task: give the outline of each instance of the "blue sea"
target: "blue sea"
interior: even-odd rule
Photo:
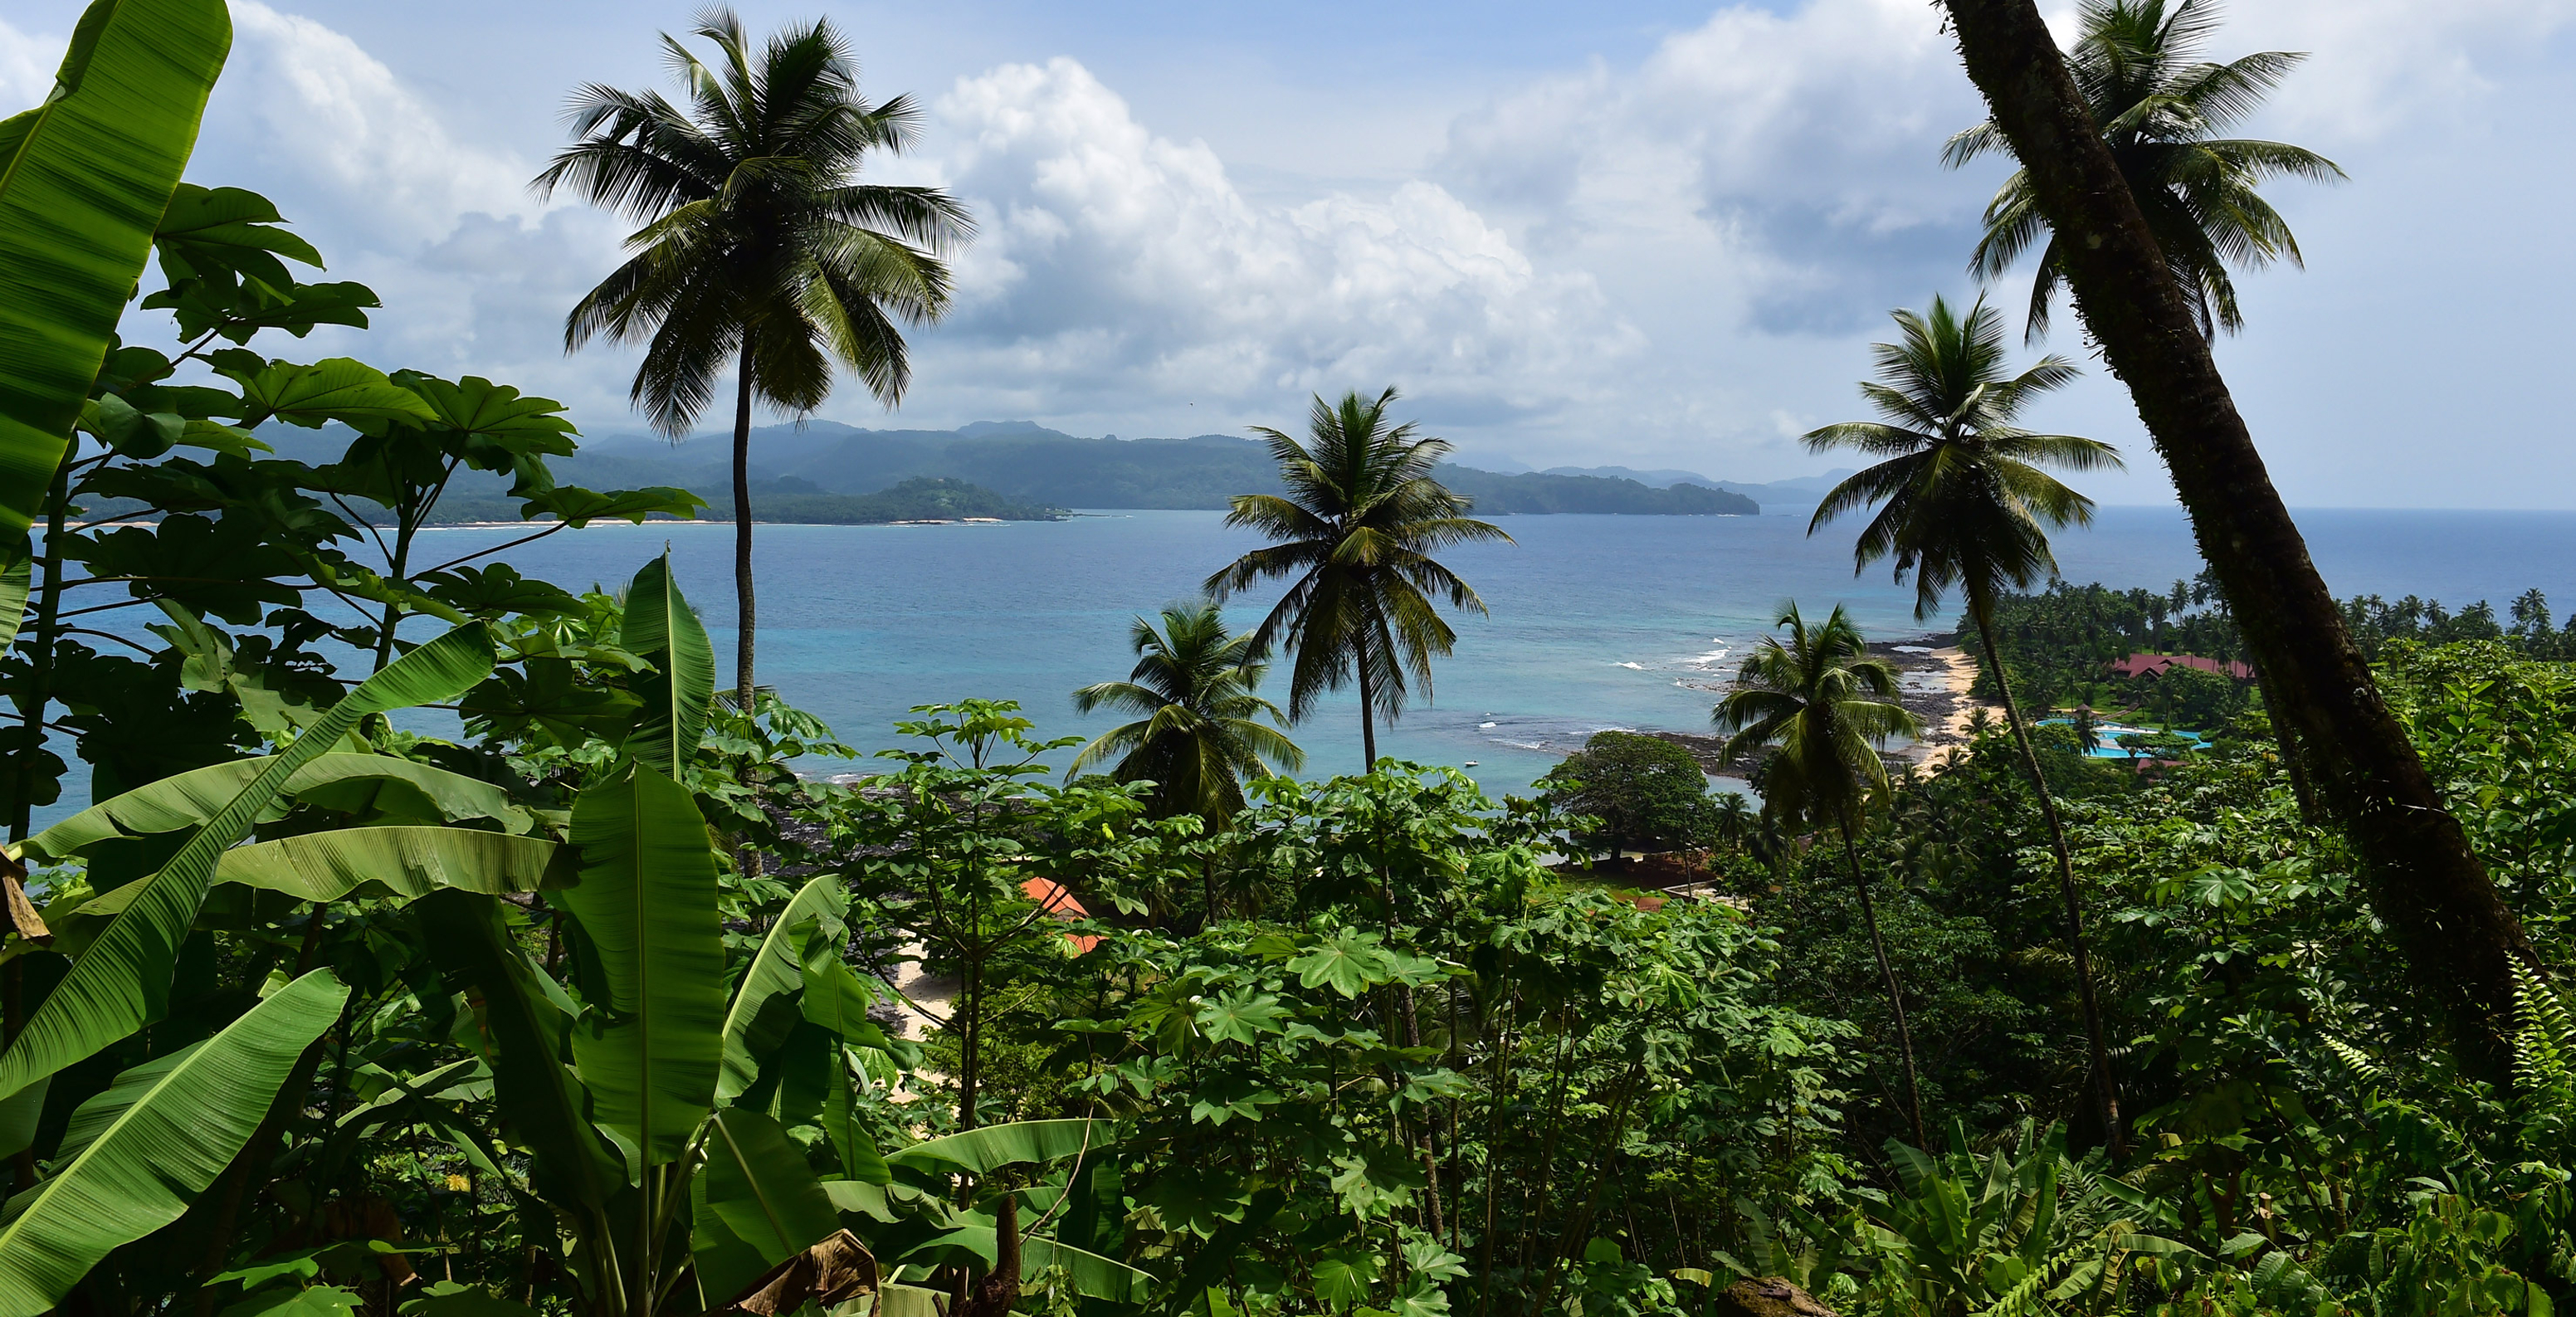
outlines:
[[[1465,547],[1444,558],[1480,592],[1491,614],[1457,617],[1458,645],[1398,723],[1380,731],[1380,752],[1468,769],[1491,793],[1518,792],[1592,733],[1607,728],[1704,731],[1720,688],[1786,600],[1817,614],[1841,602],[1873,638],[1896,640],[1952,629],[1954,618],[1915,619],[1912,592],[1879,569],[1853,576],[1848,522],[1808,538],[1804,511],[1755,517],[1523,516],[1499,519],[1516,543]],[[757,529],[761,678],[865,752],[893,743],[891,725],[913,706],[974,696],[1018,700],[1044,735],[1096,734],[1112,720],[1075,714],[1068,693],[1128,673],[1130,619],[1180,597],[1257,541],[1210,512],[1117,510],[1051,523],[849,527],[770,525]],[[2564,611],[2576,605],[2576,513],[2337,510],[2298,513],[2313,556],[2334,593],[2437,598],[2456,608],[2484,598],[2498,607],[2537,585]],[[716,638],[720,664],[730,669],[734,612],[728,526],[660,524],[568,531],[506,555],[521,571],[572,587],[621,584],[667,542],[681,583]],[[2180,509],[2105,507],[2092,528],[2058,537],[2060,571],[2068,581],[2163,588],[2202,569]],[[1356,701],[1345,693],[1292,730],[1318,775],[1361,768]],[[508,531],[463,528],[429,533],[440,558],[511,537]],[[1244,628],[1257,622],[1276,593],[1240,598],[1229,614]],[[812,763],[814,772],[864,771],[864,764]]]

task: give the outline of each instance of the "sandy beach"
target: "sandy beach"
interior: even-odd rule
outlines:
[[[1967,727],[1976,709],[1986,708],[1990,717],[2000,719],[2002,710],[1971,698],[1969,692],[1977,673],[1975,661],[1958,646],[1956,635],[1931,637],[1909,642],[1871,643],[1871,656],[1893,663],[1901,672],[1899,701],[1926,726],[1923,739],[1895,753],[1918,764],[1929,762],[1937,753],[1968,741]]]

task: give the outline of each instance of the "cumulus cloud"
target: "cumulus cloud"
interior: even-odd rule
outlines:
[[[1012,65],[964,80],[934,105],[941,127],[937,172],[979,215],[985,232],[959,260],[960,311],[924,343],[929,370],[947,389],[1004,379],[994,399],[1052,400],[1049,414],[1108,414],[1146,399],[1200,401],[1200,413],[1293,405],[1307,393],[1397,383],[1419,398],[1473,399],[1495,414],[1539,414],[1598,388],[1598,369],[1639,343],[1584,275],[1540,268],[1499,229],[1436,183],[1413,179],[1375,197],[1333,192],[1293,205],[1265,205],[1244,196],[1208,145],[1158,136],[1137,120],[1124,100],[1071,58]]]
[[[1981,116],[1930,8],[1914,0],[1816,0],[1787,14],[1742,5],[1719,10],[1701,27],[1669,37],[1637,68],[1595,65],[1582,73],[1548,79],[1458,120],[1437,170],[1468,195],[1514,214],[1541,244],[1569,248],[1644,241],[1687,244],[1701,256],[1700,268],[1757,328],[1771,332],[1843,331],[1897,299],[1916,297],[1936,268],[1954,272],[1984,192],[1941,169],[1933,155],[1943,137]]]
[[[236,29],[233,55],[208,107],[208,130],[272,187],[287,179],[346,204],[365,204],[368,222],[348,235],[390,250],[441,240],[468,213],[508,215],[535,211],[525,186],[534,168],[507,153],[455,141],[434,111],[386,65],[348,36],[310,17],[280,12],[256,0],[235,0],[231,7]]]
[[[0,19],[0,118],[39,103],[50,92],[65,42],[60,38],[27,33]]]

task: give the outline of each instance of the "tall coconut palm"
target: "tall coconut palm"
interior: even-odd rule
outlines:
[[[1904,1067],[1911,1120],[1918,1146],[1926,1146],[1914,1052],[1900,991],[1877,920],[1874,900],[1856,848],[1856,835],[1868,798],[1885,788],[1887,776],[1879,751],[1891,738],[1920,736],[1920,720],[1892,700],[1900,680],[1893,665],[1866,657],[1863,637],[1839,605],[1821,624],[1809,624],[1794,603],[1785,605],[1775,624],[1789,637],[1766,636],[1744,662],[1736,683],[1712,713],[1715,726],[1730,734],[1722,753],[1730,760],[1767,745],[1774,751],[1761,771],[1766,815],[1838,832],[1891,1007]]]
[[[560,187],[641,224],[626,242],[632,256],[580,300],[566,321],[568,351],[598,336],[647,345],[630,393],[658,432],[678,440],[715,399],[722,375],[734,373],[733,482],[739,621],[736,684],[744,708],[751,706],[756,630],[748,453],[754,403],[801,417],[828,399],[837,365],[854,372],[878,402],[895,406],[909,382],[908,352],[899,323],[926,324],[950,305],[950,276],[941,256],[971,236],[972,224],[962,205],[936,188],[871,185],[855,181],[868,153],[906,150],[917,126],[918,108],[904,95],[871,106],[860,94],[858,67],[840,33],[825,19],[784,28],[757,49],[732,11],[702,11],[693,33],[715,44],[719,57],[711,67],[666,33],[664,54],[683,85],[685,108],[653,93],[586,84],[567,110],[577,139],[534,182],[541,197]]]
[[[2095,439],[2029,433],[2013,424],[2030,401],[2073,380],[2078,370],[2063,358],[2049,356],[2018,375],[2006,375],[2002,317],[1980,300],[1962,318],[1937,296],[1926,314],[1895,311],[1902,341],[1873,345],[1878,377],[1860,389],[1885,420],[1829,424],[1802,437],[1811,452],[1851,449],[1880,460],[1830,490],[1811,519],[1810,535],[1844,513],[1879,505],[1855,546],[1856,572],[1892,556],[1898,579],[1914,574],[1918,618],[1933,616],[1952,587],[1961,591],[1984,650],[2008,722],[2042,808],[2058,869],[2098,1105],[2115,1148],[2123,1140],[2065,832],[1996,644],[1994,602],[2006,589],[2025,589],[2055,574],[2047,531],[2090,522],[2092,502],[2039,469],[2043,464],[2081,471],[2120,467],[2116,449]]]
[[[1160,628],[1144,617],[1135,618],[1130,638],[1138,659],[1127,681],[1096,683],[1073,692],[1074,705],[1084,714],[1108,707],[1141,716],[1103,733],[1079,751],[1067,777],[1115,760],[1114,776],[1123,781],[1152,781],[1154,812],[1160,818],[1192,813],[1218,826],[1244,807],[1241,779],[1302,769],[1305,753],[1278,730],[1256,719],[1285,720],[1275,704],[1255,693],[1267,669],[1253,658],[1252,637],[1231,635],[1215,604],[1200,601],[1167,605],[1160,612]]]
[[[1431,474],[1451,449],[1445,440],[1417,435],[1415,423],[1393,424],[1387,412],[1399,395],[1390,387],[1372,402],[1353,391],[1336,403],[1314,398],[1307,443],[1268,427],[1256,427],[1277,462],[1285,494],[1236,496],[1226,525],[1256,529],[1274,540],[1207,578],[1205,589],[1218,601],[1268,578],[1293,578],[1293,583],[1252,635],[1253,649],[1265,655],[1282,643],[1294,653],[1289,702],[1291,720],[1303,720],[1324,693],[1357,678],[1365,758],[1376,764],[1375,720],[1394,721],[1417,683],[1425,699],[1432,693],[1431,659],[1451,653],[1456,636],[1433,602],[1442,595],[1453,608],[1485,609],[1476,592],[1430,554],[1449,545],[1511,538],[1492,524],[1468,518],[1469,500],[1446,489]]]
[[[2277,142],[2219,137],[2245,119],[2305,56],[2298,52],[2260,52],[2223,64],[2199,59],[2201,48],[2220,21],[2219,6],[2201,0],[2082,0],[2077,38],[2064,59],[2206,338],[2217,328],[2238,331],[2243,323],[2228,267],[2260,268],[2278,259],[2304,264],[2290,226],[2257,191],[2262,182],[2284,176],[2331,183],[2347,177],[2331,160],[2305,149]],[[2007,179],[1984,213],[1985,230],[1969,267],[1981,280],[1997,278],[2046,234],[2029,308],[2028,331],[2033,339],[2045,332],[2052,302],[2067,278],[2064,254],[2044,215],[2025,169]],[[1988,153],[2010,153],[2001,130],[1990,120],[1956,134],[1945,146],[1944,161],[1955,168]]]

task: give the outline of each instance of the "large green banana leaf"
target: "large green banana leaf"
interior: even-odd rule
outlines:
[[[575,799],[569,837],[580,850],[580,879],[559,898],[577,921],[590,953],[583,961],[599,978],[583,986],[592,1007],[574,1033],[574,1060],[593,1099],[595,1119],[640,1149],[647,1167],[677,1160],[712,1103],[722,1056],[726,996],[716,871],[709,833],[688,790],[648,765],[631,764]]]
[[[657,672],[638,686],[645,702],[626,746],[635,759],[669,776],[678,777],[699,746],[714,693],[713,652],[706,633],[672,579],[667,554],[641,568],[629,587],[619,646],[652,662]]]
[[[213,1038],[131,1070],[74,1112],[50,1177],[14,1197],[0,1215],[0,1317],[34,1317],[51,1309],[109,1252],[176,1220],[243,1148],[269,1109],[301,1053],[335,1022],[349,991],[327,970],[315,970],[272,994]]]
[[[1120,1261],[1044,1237],[1026,1237],[1021,1242],[1021,1272],[1023,1280],[1035,1280],[1052,1267],[1063,1266],[1077,1292],[1086,1297],[1139,1305],[1147,1298],[1155,1279],[1152,1275]],[[997,1228],[979,1213],[966,1216],[941,1240],[944,1244],[965,1248],[986,1259],[999,1258]]]
[[[782,1043],[800,1015],[796,995],[804,987],[803,954],[806,941],[815,936],[847,937],[842,922],[848,901],[837,876],[827,875],[809,880],[774,921],[744,973],[725,1016],[722,1031],[724,1046],[715,1099],[728,1103],[756,1084],[763,1061]]]
[[[556,844],[545,839],[425,825],[343,829],[295,836],[229,849],[222,854],[212,880],[285,893],[306,901],[338,901],[355,892],[412,900],[444,887],[495,895],[539,890],[559,853]],[[138,881],[85,902],[76,913],[89,917],[119,912],[146,886]]]
[[[31,526],[149,255],[153,234],[192,152],[203,108],[228,52],[231,30],[223,0],[99,0],[81,17],[47,103],[0,122],[0,541],[14,541]]]
[[[13,644],[22,622],[32,583],[32,558],[27,540],[22,534],[13,548],[4,536],[0,536],[0,651]]]
[[[840,938],[808,940],[803,967],[804,987],[800,1002],[804,1019],[828,1032],[834,1041],[820,1121],[841,1159],[843,1172],[855,1179],[884,1185],[892,1178],[889,1170],[856,1114],[856,1089],[849,1049],[856,1046],[891,1052],[893,1045],[876,1023],[866,1017],[873,998],[843,958],[844,945]]]
[[[18,1152],[28,1149],[34,1142],[45,1097],[50,1089],[50,1077],[4,1099],[0,1099],[0,1158],[14,1157]]]
[[[709,1121],[705,1141],[706,1164],[701,1174],[703,1208],[692,1233],[703,1293],[713,1298],[733,1295],[771,1268],[840,1229],[837,1211],[805,1160],[773,1119],[745,1108],[723,1108]]]
[[[512,832],[526,831],[531,818],[497,785],[392,755],[326,753],[297,769],[275,794],[282,799],[309,799],[332,808],[355,810],[383,803],[387,791],[401,790],[409,807],[429,809],[445,820],[491,819]],[[28,839],[21,847],[22,859],[66,861],[103,841],[168,832],[200,825],[234,800],[276,760],[270,756],[218,764],[164,778],[92,806]]]
[[[478,894],[449,889],[431,893],[412,904],[434,958],[450,988],[470,988],[482,1001],[476,1020],[492,1070],[499,1111],[513,1143],[530,1151],[534,1161],[530,1179],[540,1196],[567,1212],[596,1212],[627,1182],[624,1162],[585,1118],[588,1097],[563,1062],[560,1040],[571,1024],[537,969],[509,938],[498,901]]]
[[[189,931],[220,859],[296,772],[343,738],[368,714],[451,699],[488,675],[493,663],[492,641],[483,625],[475,624],[449,632],[404,656],[351,690],[286,751],[270,758],[254,780],[207,821],[95,939],[0,1055],[0,1096],[10,1095],[130,1034],[164,1014],[176,950]]]
[[[1076,1119],[1050,1119],[988,1126],[913,1144],[885,1157],[889,1164],[939,1172],[960,1170],[981,1176],[1008,1164],[1049,1162],[1103,1149],[1112,1135],[1111,1122]]]

